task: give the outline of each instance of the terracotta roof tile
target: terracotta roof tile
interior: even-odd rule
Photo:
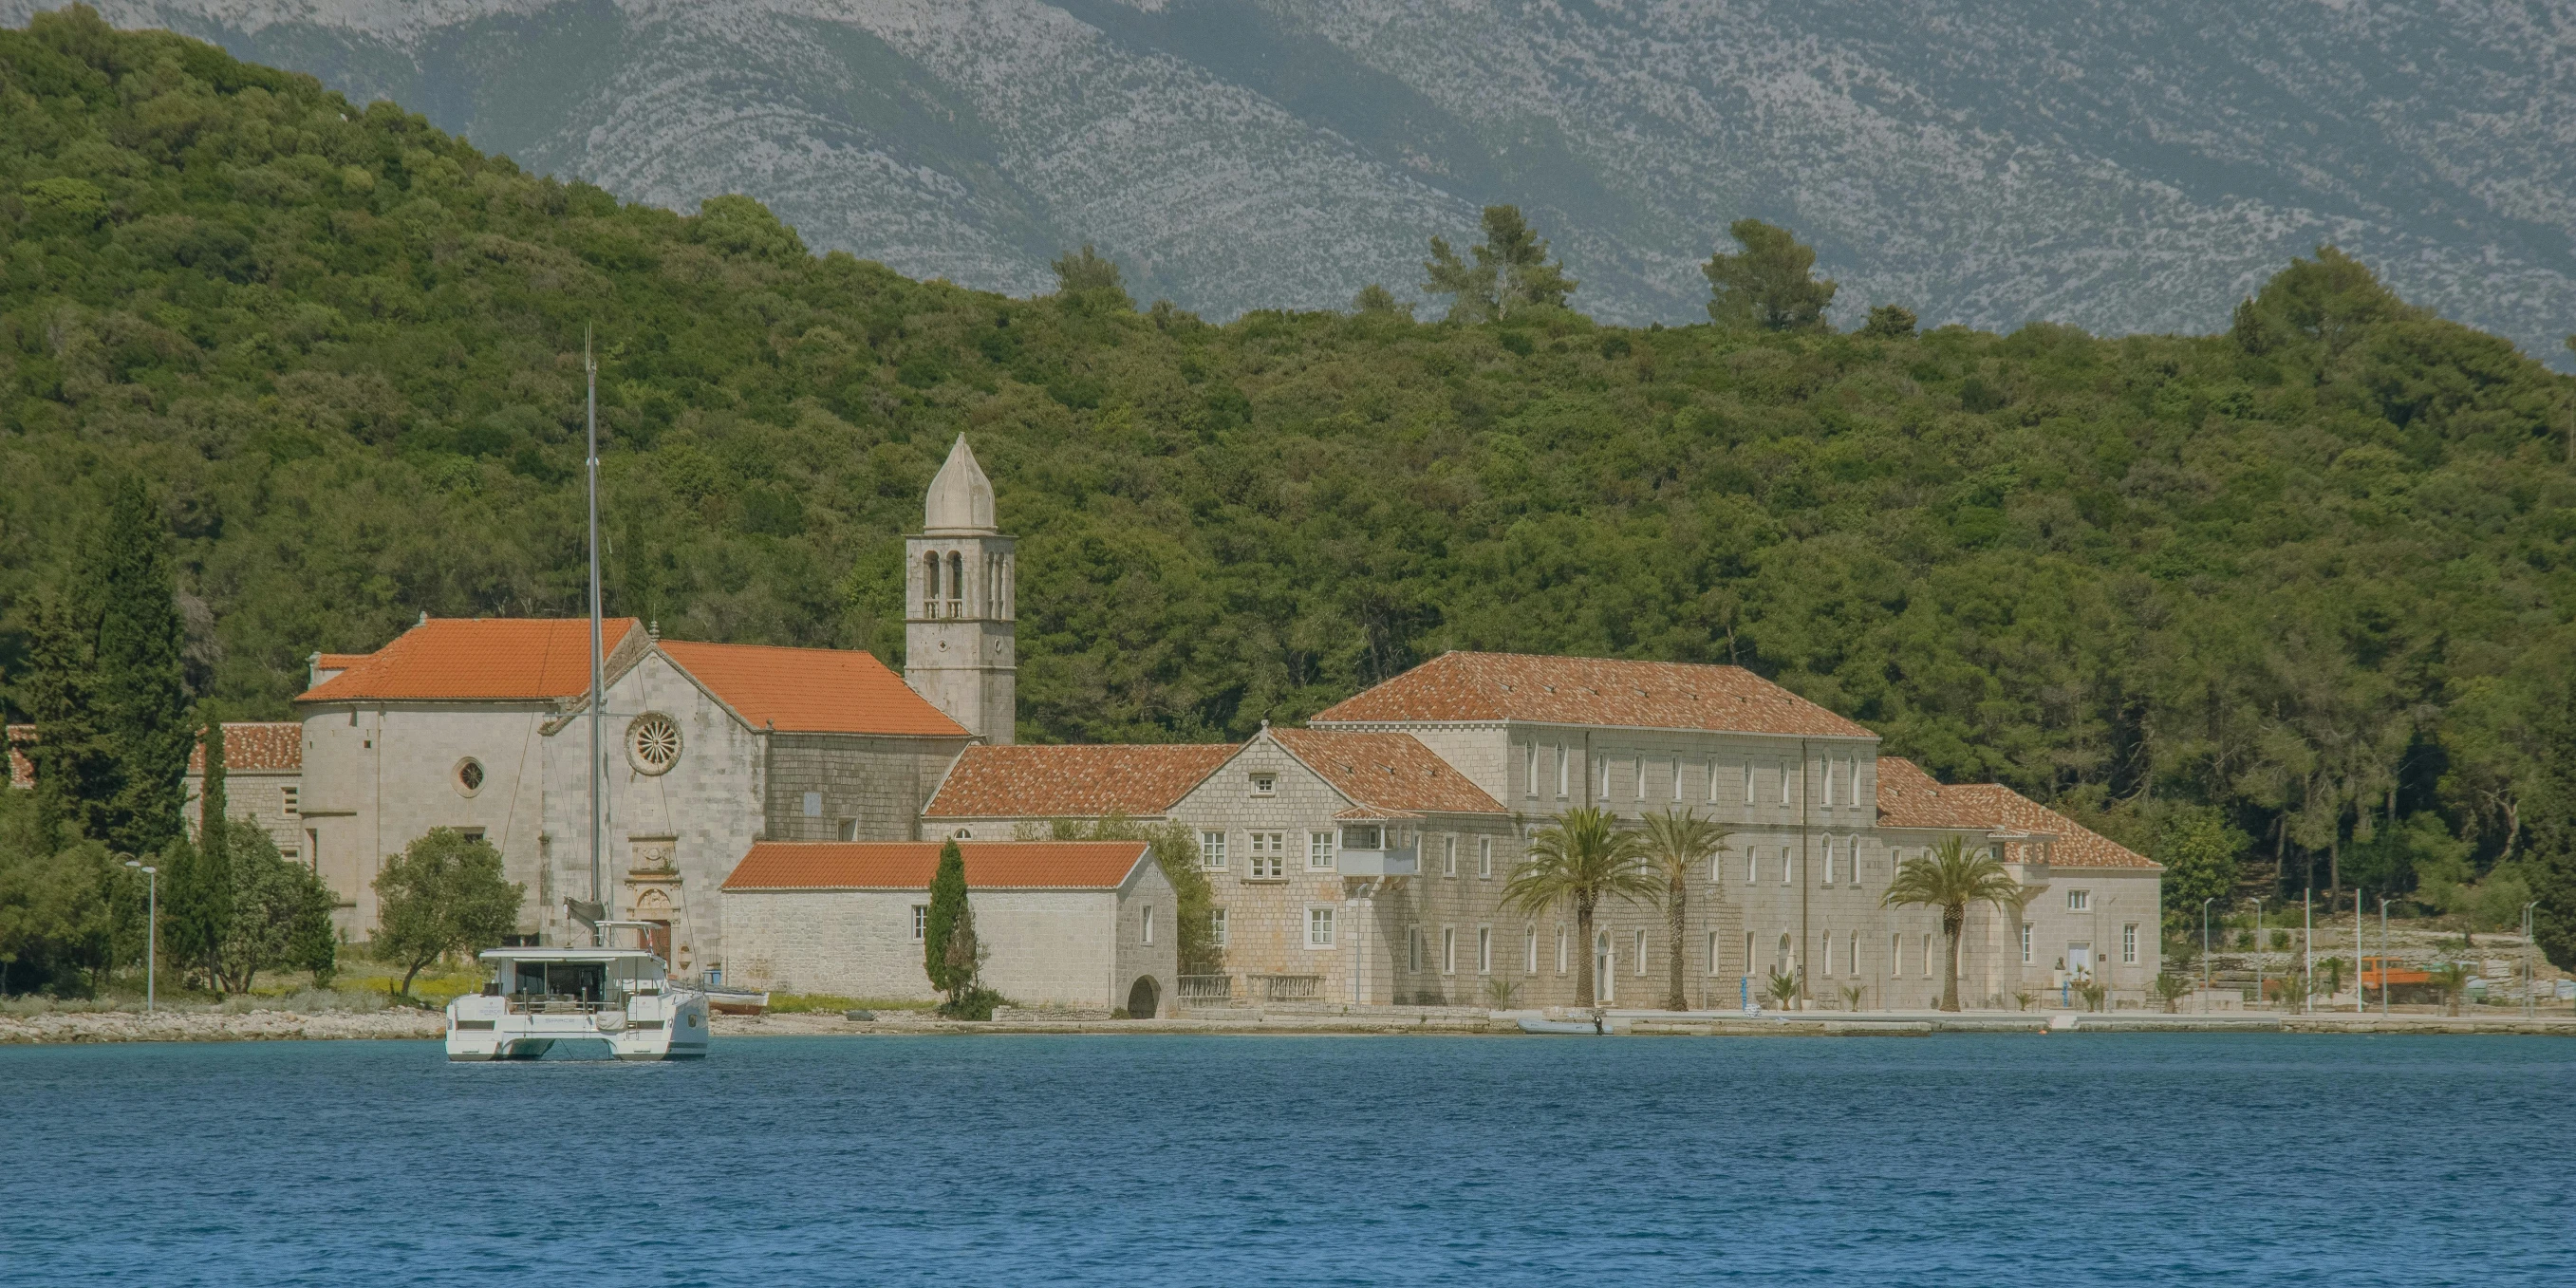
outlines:
[[[1410,734],[1290,728],[1270,729],[1272,739],[1356,804],[1377,811],[1505,814],[1500,804]]]
[[[2161,865],[2000,784],[1941,785],[1908,759],[1884,756],[1877,759],[1879,821],[1882,826],[1974,830],[2003,835],[2007,859],[2038,858],[2027,850],[2038,842],[2010,839],[2015,832],[2049,837],[2047,859],[2054,867],[2161,869]]]
[[[861,889],[926,890],[935,874],[942,842],[755,842],[721,888],[728,891]],[[1147,856],[1150,847],[1142,841],[1036,842],[987,842],[959,841],[969,889],[1117,889]]]
[[[967,747],[923,813],[936,818],[1094,818],[1117,814],[1138,817],[1164,816],[1193,788],[1240,749],[1236,744],[1165,744],[1161,745],[1040,745]]]
[[[771,727],[783,732],[820,732],[969,737],[967,730],[913,690],[879,659],[863,651],[665,641],[658,645],[663,654],[694,677],[756,728]]]
[[[297,701],[396,700],[554,700],[586,693],[589,686],[589,619],[430,619],[408,630],[375,653],[361,656],[350,669],[299,695]],[[612,651],[638,624],[629,617],[603,621],[603,645]]]
[[[320,653],[314,656],[313,663],[314,669],[330,671],[345,671],[367,661],[373,654],[364,653]]]
[[[1731,666],[1453,651],[1313,715],[1309,725],[1511,721],[1612,727],[1703,730],[1801,736],[1874,737],[1873,732],[1742,668]]]
[[[9,725],[5,727],[6,754],[8,769],[8,783],[10,787],[24,789],[33,787],[34,773],[32,764],[25,755],[22,748],[33,743],[35,735],[35,725]]]
[[[227,772],[268,772],[301,771],[302,724],[293,722],[225,722],[224,727],[225,756]],[[205,749],[201,740],[192,750],[187,772],[193,774],[204,774]]]

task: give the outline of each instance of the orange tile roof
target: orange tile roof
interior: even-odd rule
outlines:
[[[864,889],[926,890],[934,876],[942,846],[941,842],[763,842],[756,842],[720,888],[727,891]],[[960,842],[969,889],[1117,889],[1148,855],[1149,845],[1140,841]]]
[[[1094,818],[1117,814],[1148,818],[1167,814],[1185,794],[1240,750],[1236,744],[1168,744],[1160,745],[1058,745],[974,746],[967,748],[924,810],[925,816],[943,818]]]
[[[1502,814],[1505,808],[1410,734],[1287,728],[1275,728],[1268,733],[1283,748],[1358,805],[1374,811]]]
[[[226,722],[223,727],[227,772],[268,772],[297,771],[301,769],[302,724],[292,722]],[[187,773],[203,775],[205,755],[204,743],[200,740],[192,749]]]
[[[359,653],[318,653],[313,660],[313,665],[317,670],[345,671],[368,660],[373,654]]]
[[[1312,716],[1309,725],[1517,721],[1610,727],[1702,730],[1802,736],[1874,737],[1873,732],[1742,668],[1731,666],[1452,651]]]
[[[971,733],[914,691],[872,654],[858,651],[665,641],[659,643],[660,652],[695,678],[755,728],[773,727],[782,732],[821,732],[968,737]]]
[[[33,743],[35,736],[35,725],[9,725],[5,727],[6,752],[8,771],[8,786],[15,788],[32,788],[34,780],[33,766],[23,752],[23,748]]]
[[[2079,868],[2129,868],[2161,871],[2161,865],[2000,784],[1941,785],[1908,759],[1883,756],[1877,760],[1879,822],[1883,826],[1971,830],[2003,834],[2007,860],[2037,859],[2036,842],[2010,839],[2012,833],[2038,834],[2050,838],[2045,857],[2053,866]]]
[[[379,651],[357,658],[352,668],[300,694],[297,701],[436,700],[546,700],[585,694],[589,686],[589,619],[563,619],[429,619],[398,636]],[[603,646],[612,652],[639,625],[629,617],[603,621]]]

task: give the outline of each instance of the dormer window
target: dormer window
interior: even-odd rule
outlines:
[[[1257,771],[1249,776],[1251,795],[1264,797],[1276,795],[1276,774]]]

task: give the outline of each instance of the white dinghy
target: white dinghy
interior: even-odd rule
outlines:
[[[704,1058],[709,1047],[707,995],[671,982],[661,958],[641,949],[557,947],[498,948],[479,955],[491,972],[481,993],[455,998],[447,1008],[446,1050],[450,1061],[535,1060],[566,1039],[605,1043],[616,1060],[643,1061]]]

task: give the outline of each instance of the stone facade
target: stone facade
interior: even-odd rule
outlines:
[[[925,501],[925,531],[907,539],[907,616],[906,681],[921,695],[987,743],[1004,746],[1014,742],[1016,720],[1015,575],[1014,541],[996,527],[993,490],[961,435],[932,484]]]

